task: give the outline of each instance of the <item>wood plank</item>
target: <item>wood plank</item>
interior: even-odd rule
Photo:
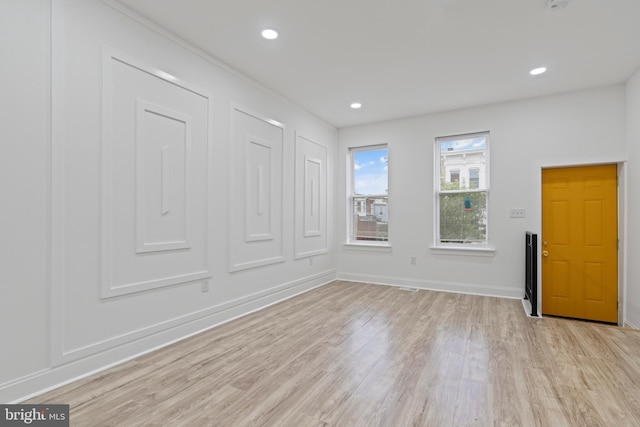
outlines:
[[[258,426],[459,426],[640,425],[640,331],[555,318],[533,319],[525,317],[520,301],[431,291],[405,292],[393,287],[338,281],[233,321],[30,400],[28,403],[70,403],[72,425],[113,426]]]

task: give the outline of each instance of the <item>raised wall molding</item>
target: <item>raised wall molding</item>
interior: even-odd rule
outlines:
[[[296,259],[328,253],[327,218],[327,147],[296,133],[295,144],[295,225],[294,241]]]
[[[191,154],[191,119],[188,115],[171,111],[165,108],[137,99],[136,104],[136,136],[135,140],[136,150],[136,252],[143,253],[190,248],[189,237],[190,220],[192,159]]]
[[[314,157],[309,156],[305,156],[304,163],[305,163],[304,186],[304,237],[320,236],[322,234],[321,225],[322,218],[320,213],[323,206],[321,198],[321,194],[320,187],[323,176],[323,161]]]
[[[211,275],[206,255],[208,250],[208,155],[211,136],[209,121],[211,98],[207,93],[165,72],[103,45],[102,66],[101,213],[101,297],[107,298],[200,280],[208,279]]]
[[[280,262],[284,261],[283,248],[283,160],[284,126],[275,120],[250,112],[245,107],[233,107],[232,112],[231,169],[231,202],[229,206],[230,230],[229,254],[230,258],[229,271],[238,271]]]
[[[251,135],[247,135],[245,157],[245,171],[246,175],[245,186],[245,242],[251,242],[269,240],[273,240],[272,208],[271,210],[272,196],[277,189],[272,187],[272,165],[277,160],[273,158],[278,147],[274,148],[273,143]]]

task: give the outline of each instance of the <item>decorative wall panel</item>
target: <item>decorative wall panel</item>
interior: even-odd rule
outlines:
[[[283,227],[283,177],[282,179],[284,130],[282,124],[237,107],[232,110],[233,134],[231,151],[232,157],[232,172],[230,214],[230,272],[267,265],[283,261],[282,233]]]
[[[102,81],[102,130],[101,151],[102,231],[101,296],[105,298],[198,280],[210,278],[207,254],[208,218],[208,164],[210,133],[209,115],[211,98],[205,93],[168,74],[104,46]]]
[[[188,237],[191,182],[191,117],[174,112],[138,99],[136,115],[136,231],[137,253],[189,248]]]
[[[247,135],[245,165],[246,176],[245,187],[246,206],[245,215],[245,228],[246,232],[245,241],[273,240],[271,214],[272,214],[271,203],[272,192],[271,186],[273,146],[271,142]]]
[[[302,136],[296,135],[295,155],[296,169],[295,210],[295,257],[300,258],[312,256],[328,252],[327,235],[327,151],[326,147]]]
[[[321,218],[320,214],[321,202],[320,184],[322,179],[323,161],[317,158],[309,156],[305,156],[304,163],[305,172],[304,179],[304,237],[318,236],[322,234],[321,225]]]

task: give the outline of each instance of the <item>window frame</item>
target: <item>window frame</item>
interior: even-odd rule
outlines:
[[[354,224],[354,211],[355,207],[354,202],[356,197],[365,197],[369,198],[384,197],[387,201],[387,216],[389,216],[389,196],[390,192],[389,187],[389,162],[390,152],[388,143],[383,143],[371,145],[348,147],[347,164],[348,185],[347,186],[347,207],[346,211],[347,217],[346,243],[343,245],[348,249],[358,248],[390,250],[391,246],[389,228],[389,222],[387,218],[387,240],[357,240],[355,235]],[[387,191],[385,194],[355,195],[355,174],[354,165],[356,152],[380,150],[381,149],[387,150]]]
[[[443,254],[464,255],[493,256],[495,249],[491,246],[490,231],[490,152],[491,144],[489,131],[482,131],[472,133],[458,134],[436,137],[434,143],[434,237],[433,244],[430,249],[435,252]],[[447,194],[464,193],[486,193],[486,208],[485,241],[482,243],[471,242],[467,243],[460,243],[442,242],[440,234],[440,197],[443,193]],[[441,172],[441,142],[445,141],[469,139],[481,136],[485,138],[484,160],[485,162],[485,186],[482,188],[470,188],[470,181],[467,189],[445,190],[441,190]],[[462,173],[460,176],[459,186],[462,184]]]
[[[474,168],[476,167],[472,168],[469,168],[469,189],[479,189],[479,185],[480,179],[479,174],[480,168]],[[473,176],[474,180],[472,181],[472,172],[476,172],[474,173],[478,175],[474,177]],[[477,180],[476,187],[472,186],[472,182],[475,182]]]
[[[449,173],[449,178],[450,178],[449,182],[452,183],[457,183],[458,189],[460,186],[460,169],[452,169]],[[454,180],[454,174],[457,179]]]

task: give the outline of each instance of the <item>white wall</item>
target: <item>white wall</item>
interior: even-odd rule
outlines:
[[[640,257],[640,225],[636,219],[640,208],[640,198],[637,190],[640,186],[640,70],[626,83],[626,122],[628,158],[627,178],[628,184],[628,209],[626,249],[627,257],[627,291],[625,297],[625,320],[629,326],[640,329],[640,266],[637,261]]]
[[[389,144],[389,233],[392,252],[361,251],[339,246],[338,255],[339,278],[511,297],[522,297],[524,286],[524,231],[540,232],[540,169],[545,166],[572,165],[623,161],[626,157],[624,118],[624,87],[620,85],[553,96],[346,128],[339,131],[338,182],[345,183],[347,167],[347,152],[349,147],[385,143]],[[490,243],[495,249],[495,257],[438,254],[429,249],[433,242],[433,191],[434,141],[435,137],[490,130],[490,178],[489,227]],[[346,213],[338,217],[338,243],[346,241]],[[345,185],[338,185],[338,211],[345,212]],[[525,219],[509,219],[509,208],[525,208]],[[417,265],[410,265],[410,259],[417,256]]]
[[[49,348],[48,228],[49,66],[49,40],[50,24],[49,1],[4,1],[0,7],[0,54],[3,64],[0,68],[2,91],[0,98],[0,138],[2,150],[0,157],[0,192],[2,199],[0,222],[2,241],[0,248],[0,269],[1,275],[0,300],[0,384],[44,369],[48,366]],[[0,403],[5,400],[0,392]]]
[[[617,86],[343,129],[339,132],[167,35],[162,30],[148,27],[103,2],[78,0],[47,1],[35,0],[0,4],[0,46],[4,64],[0,69],[2,89],[0,138],[4,151],[0,159],[1,224],[3,240],[0,270],[3,274],[0,304],[0,402],[10,402],[96,370],[335,278],[336,264],[343,278],[517,297],[522,295],[523,266],[522,243],[524,230],[540,231],[540,167],[622,161],[629,155],[628,180],[629,213],[640,207],[632,189],[640,183],[640,174],[632,172],[639,154],[640,73],[626,85],[626,136],[625,131],[625,87]],[[102,103],[101,50],[105,44],[143,63],[173,75],[209,94],[211,101],[210,151],[206,162],[208,229],[206,243],[210,278],[109,298],[101,297],[101,219],[101,107]],[[237,165],[232,163],[232,112],[235,105],[283,123],[282,262],[229,273],[230,218],[243,213],[231,210],[230,175]],[[433,143],[436,136],[485,130],[491,131],[491,242],[496,249],[495,257],[437,255],[428,250],[433,240]],[[340,244],[346,240],[346,177],[347,147],[388,143],[390,152],[390,220],[391,252],[344,250]],[[299,228],[303,191],[294,178],[304,176],[296,166],[297,147],[307,147],[311,157],[327,161],[326,203],[326,236],[306,243],[307,230]],[[626,302],[628,323],[640,325],[640,285],[640,270],[630,261]],[[637,259],[640,247],[633,238],[627,238],[628,260]],[[511,207],[526,208],[526,219],[508,219]],[[640,232],[630,219],[627,236]],[[411,256],[417,256],[417,265],[409,265]],[[201,292],[203,283],[209,284],[209,292]]]
[[[336,270],[334,203],[337,130],[146,22],[125,13],[113,3],[82,0],[53,1],[51,11],[48,1],[2,2],[3,60],[14,67],[2,67],[3,117],[11,119],[0,128],[6,155],[1,156],[3,207],[2,235],[5,240],[2,255],[3,285],[0,316],[2,347],[0,369],[0,402],[13,401],[109,365],[332,280]],[[136,117],[135,99],[162,104],[172,117],[183,117],[186,110],[193,121],[192,202],[192,230],[206,235],[191,236],[183,248],[142,252],[135,250],[136,204],[142,187],[136,187]],[[276,263],[230,272],[230,246],[239,247],[228,230],[233,218],[247,217],[230,202],[253,194],[232,194],[231,172],[247,165],[232,155],[237,128],[233,126],[232,109],[236,107],[282,124],[280,157],[271,164],[283,178],[267,196],[267,203],[278,203],[281,227],[274,230],[281,259]],[[296,166],[296,136],[305,138],[326,151],[324,212],[329,212],[323,232],[324,250],[314,252],[312,258],[298,256],[295,246],[298,202],[295,184]],[[164,239],[163,218],[157,218],[151,239]],[[181,140],[167,135],[167,144],[181,151]],[[186,185],[179,179],[171,191],[181,194]],[[145,181],[152,192],[161,190],[163,184]],[[129,289],[118,288],[120,281],[138,284]],[[175,277],[194,272],[187,283]],[[163,72],[178,78],[175,86]],[[173,130],[171,122],[165,120],[163,129]],[[153,206],[155,195],[142,201]],[[171,223],[175,233],[181,221]]]

